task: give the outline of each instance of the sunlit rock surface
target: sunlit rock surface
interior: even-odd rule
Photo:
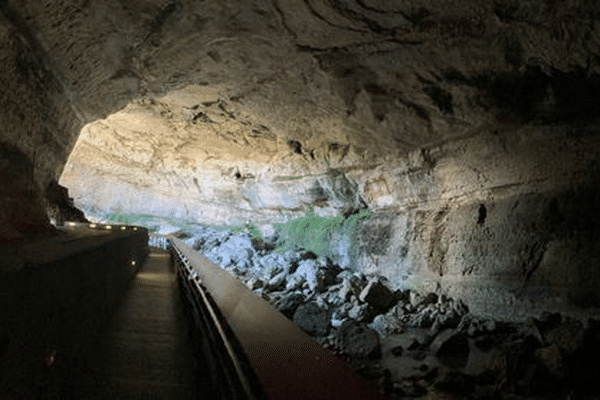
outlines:
[[[446,291],[481,303],[480,313],[504,310],[508,316],[535,307],[572,307],[587,310],[598,306],[597,227],[598,116],[600,92],[600,8],[595,1],[406,1],[351,0],[193,1],[67,1],[7,1],[0,3],[1,146],[19,157],[1,156],[0,175],[10,182],[0,192],[0,239],[13,239],[48,227],[43,192],[65,169],[61,181],[79,205],[112,210],[166,215],[197,221],[264,224],[287,216],[299,216],[311,208],[324,216],[366,209],[374,214],[364,227],[354,262],[361,270],[380,270],[396,284]],[[63,167],[84,125],[71,165]]]
[[[64,172],[62,183],[77,193],[76,202],[88,209],[172,216],[190,221],[221,225],[241,225],[249,222],[259,226],[305,215],[310,210],[323,217],[364,210],[371,211],[371,217],[359,227],[358,238],[333,238],[330,244],[338,253],[334,260],[345,266],[386,276],[394,285],[446,293],[469,302],[474,312],[495,317],[520,318],[548,309],[559,309],[577,314],[582,309],[598,306],[597,287],[600,277],[595,267],[600,258],[594,221],[599,216],[598,195],[598,159],[599,143],[591,127],[564,135],[564,127],[538,126],[499,129],[470,138],[412,151],[403,159],[366,160],[358,157],[349,164],[302,156],[287,145],[248,140],[245,151],[210,130],[182,122],[180,117],[162,118],[152,110],[157,106],[137,105],[86,128]],[[241,152],[235,161],[227,153],[207,155],[213,142],[223,140],[222,148]],[[178,127],[168,141],[158,141],[157,136],[167,124]],[[154,117],[137,124],[136,116],[153,112]]]
[[[357,154],[350,145],[325,145],[322,153],[304,154],[298,142],[286,141],[250,116],[234,110],[229,111],[226,104],[202,87],[194,86],[154,101],[138,102],[104,120],[86,126],[62,175],[61,182],[71,188],[76,200],[81,206],[127,213],[141,213],[170,216],[205,223],[238,225],[248,222],[265,223],[289,214],[294,215],[316,205],[331,215],[344,208],[365,206],[357,193],[357,185],[345,177],[343,170],[363,166],[365,157]],[[329,172],[333,167],[340,171],[335,174]]]

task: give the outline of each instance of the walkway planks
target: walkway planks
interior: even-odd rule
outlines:
[[[205,397],[197,394],[201,385],[199,373],[200,368],[193,354],[198,354],[197,344],[190,333],[191,323],[186,315],[187,308],[183,305],[180,297],[175,274],[170,270],[169,254],[151,253],[129,288],[105,331],[100,333],[99,337],[93,345],[89,356],[75,373],[77,378],[71,381],[68,397],[84,399],[188,399]]]

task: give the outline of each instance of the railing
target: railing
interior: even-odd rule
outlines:
[[[149,240],[148,245],[151,247],[159,248],[164,250],[168,250],[168,240],[164,235],[149,234]]]
[[[225,378],[215,377],[219,386],[231,385],[237,389],[230,393],[225,393],[223,398],[268,398],[272,400],[337,399],[381,399],[385,397],[337,357],[323,349],[295,324],[283,316],[270,304],[252,292],[237,279],[180,240],[169,235],[170,252],[181,282],[194,308],[201,335],[206,337],[208,347],[206,356],[214,359]]]
[[[168,249],[171,253],[173,265],[176,270],[179,282],[191,306],[197,328],[201,334],[203,357],[207,358],[207,364],[212,367],[212,371],[205,371],[201,373],[209,373],[209,379],[212,383],[211,391],[220,399],[266,399],[259,380],[254,373],[230,328],[197,273],[178,247],[170,243]]]

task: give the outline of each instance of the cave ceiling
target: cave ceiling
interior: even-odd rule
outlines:
[[[469,137],[503,124],[556,124],[595,119],[600,91],[599,67],[600,7],[593,1],[506,0],[484,1],[281,0],[207,1],[56,1],[43,3],[33,0],[4,2],[0,9],[28,52],[28,74],[49,75],[56,86],[68,96],[72,110],[82,124],[58,133],[72,148],[79,133],[77,127],[119,113],[100,123],[97,129],[129,120],[152,140],[178,141],[174,146],[194,155],[195,160],[240,158],[269,162],[290,151],[305,158],[341,162],[349,155],[360,158],[402,155],[413,149],[459,138]]]

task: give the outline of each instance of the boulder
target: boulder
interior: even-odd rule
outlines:
[[[426,295],[423,301],[423,303],[428,304],[426,305],[438,303],[439,297],[436,293],[431,292]]]
[[[410,291],[409,297],[409,301],[413,308],[414,306],[415,310],[421,303],[423,301],[423,297],[418,293],[414,291]]]
[[[255,264],[261,268],[267,270],[270,268],[276,269],[276,270],[289,272],[289,263],[285,260],[284,256],[278,253],[271,253],[261,257],[257,257]]]
[[[348,321],[348,318],[340,317],[335,315],[335,314],[332,316],[331,323],[332,327],[335,328],[339,328],[341,325],[347,321]]]
[[[289,319],[292,320],[297,309],[303,303],[304,299],[304,295],[300,292],[295,292],[288,295],[284,296],[275,303],[275,307],[284,315]]]
[[[324,261],[321,266],[320,270],[322,273],[323,284],[327,287],[338,284],[342,280],[337,277],[341,271],[340,267],[334,264]]]
[[[432,305],[426,306],[423,304],[420,305],[425,307],[418,312],[410,315],[408,319],[407,325],[414,327],[425,328],[431,327],[435,319],[433,315],[435,309]]]
[[[490,319],[491,320],[487,320],[482,324],[484,329],[488,331],[488,332],[492,332],[496,330],[496,323],[495,321]]]
[[[342,283],[342,286],[339,292],[339,296],[342,300],[346,301],[352,295],[359,296],[366,284],[362,276],[355,274],[350,274],[352,275],[345,276]]]
[[[381,351],[380,340],[377,332],[371,329],[365,324],[361,322],[351,321],[345,321],[340,327],[336,333],[335,344],[344,353],[352,357],[363,358],[376,358],[381,356]]]
[[[399,320],[387,314],[383,315],[377,315],[374,319],[368,326],[379,334],[380,337],[384,338],[394,333],[402,331],[402,326]]]
[[[348,312],[352,309],[353,305],[350,303],[344,303],[344,304],[335,310],[333,314],[333,317],[340,319],[342,319],[348,317]]]
[[[263,287],[264,284],[262,280],[255,278],[251,278],[246,282],[246,286],[251,290],[255,290]]]
[[[290,275],[288,279],[286,285],[286,290],[289,291],[293,291],[301,289],[305,281],[304,278],[296,276],[297,275]]]
[[[359,296],[360,301],[365,302],[372,306],[375,309],[379,311],[385,310],[391,303],[393,299],[393,292],[385,285],[383,283],[380,278],[376,277],[376,278],[371,279],[360,293]]]
[[[320,307],[316,302],[312,301],[298,307],[293,316],[293,322],[310,335],[313,336],[325,336],[329,332],[330,326],[330,313],[328,309]]]
[[[267,290],[274,291],[280,289],[284,287],[286,283],[286,278],[287,276],[285,272],[281,272],[275,276],[267,283],[266,288]]]
[[[364,321],[368,319],[369,319],[370,313],[371,315],[369,306],[366,302],[365,304],[361,304],[355,305],[348,311],[348,317],[356,321]]]
[[[461,368],[465,366],[468,360],[470,350],[468,338],[463,334],[460,333],[453,329],[449,329],[438,334],[431,344],[430,349],[443,364],[450,368]]]
[[[455,309],[449,307],[444,314],[440,312],[437,316],[434,324],[437,323],[440,328],[456,328],[460,322],[461,319]]]
[[[294,274],[296,276],[305,279],[309,286],[310,290],[315,291],[322,291],[319,289],[323,289],[323,283],[319,276],[319,272],[317,262],[314,260],[309,259],[307,260],[303,260],[298,263],[298,267]]]

